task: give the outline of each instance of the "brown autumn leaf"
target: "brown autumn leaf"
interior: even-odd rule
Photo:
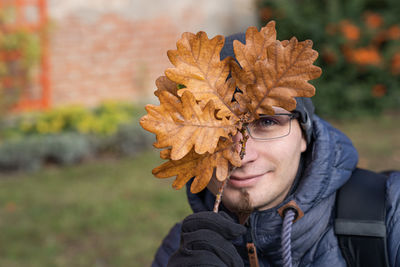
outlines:
[[[236,80],[236,82],[239,88],[245,88],[246,85],[250,83],[255,82],[255,73],[254,66],[257,61],[261,59],[266,57],[267,49],[268,46],[276,41],[275,21],[271,21],[258,32],[257,27],[249,27],[246,31],[246,45],[237,40],[233,42],[235,56],[240,64],[242,69],[240,71],[240,68],[234,60],[232,63],[232,75]]]
[[[215,103],[215,108],[220,110],[217,117],[234,117],[238,120],[237,115],[237,111],[232,105],[232,97],[235,90],[235,84],[226,81],[230,71],[230,57],[220,61],[220,52],[224,44],[224,37],[219,35],[209,40],[205,32],[200,32],[195,35],[191,33],[184,33],[181,38],[177,43],[177,50],[168,50],[168,57],[175,68],[170,68],[165,71],[166,76],[172,81],[187,87],[177,91],[180,97],[186,91],[190,91],[199,102],[204,106],[210,99]]]
[[[215,152],[211,154],[210,153],[198,154],[192,149],[184,158],[177,160],[170,160],[155,168],[152,173],[159,178],[166,178],[176,176],[176,178],[172,186],[176,189],[181,189],[193,176],[195,178],[191,186],[191,193],[198,193],[206,187],[212,177],[215,169],[216,178],[221,181],[225,180],[227,178],[229,170],[231,164],[238,167],[241,165],[241,160],[232,141],[225,139],[220,141]],[[167,149],[162,151],[162,157],[167,158],[170,156],[171,150]]]
[[[243,44],[238,41],[234,41],[234,51],[240,66],[232,62],[232,76],[236,79],[236,83],[244,94],[237,94],[235,97],[240,104],[247,107],[256,118],[258,114],[270,114],[274,113],[272,106],[278,106],[288,110],[293,110],[296,105],[295,97],[312,97],[315,93],[315,88],[306,81],[319,77],[321,74],[321,69],[313,64],[318,55],[316,51],[312,49],[312,41],[299,42],[294,37],[290,41],[286,40],[281,42],[276,40],[275,22],[271,21],[258,32],[254,27],[250,27],[246,32],[246,44]]]
[[[299,43],[296,38],[292,38],[284,47],[281,42],[277,41],[267,47],[267,57],[256,62],[254,70],[256,78],[256,82],[252,84],[248,84],[245,91],[247,96],[251,102],[249,106],[253,115],[262,114],[269,114],[273,113],[272,106],[281,107],[289,111],[293,110],[297,106],[294,97],[312,97],[315,93],[315,87],[307,81],[317,78],[321,75],[321,69],[313,64],[319,54],[312,48],[312,41],[308,40]]]
[[[231,121],[225,118],[219,119],[215,117],[215,110],[214,103],[211,99],[202,109],[197,103],[196,100],[190,91],[184,92],[181,99],[166,91],[161,91],[159,94],[160,106],[148,105],[146,107],[148,114],[141,118],[140,123],[144,129],[156,134],[157,142],[153,145],[158,148],[172,148],[171,153],[171,159],[178,160],[185,156],[194,146],[194,151],[199,154],[210,153],[214,153],[220,137],[230,138],[230,136],[236,134],[237,129]]]

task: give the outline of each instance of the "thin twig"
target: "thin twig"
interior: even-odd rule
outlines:
[[[214,203],[214,205],[213,212],[218,213],[219,205],[221,201],[224,188],[227,182],[228,178],[226,179],[222,182],[220,186],[217,194],[216,195],[216,199]]]
[[[218,213],[219,206],[222,199],[223,192],[228,180],[233,172],[237,167],[235,166],[233,166],[229,172],[226,179],[222,182],[218,190],[218,192],[216,195],[216,199],[214,203],[214,205],[213,212]],[[243,127],[240,131],[242,135],[242,139],[240,140],[241,148],[239,154],[242,161],[245,155],[245,151],[246,143],[249,137],[246,132],[246,128]]]

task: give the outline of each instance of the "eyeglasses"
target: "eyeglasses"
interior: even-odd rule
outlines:
[[[246,125],[246,128],[250,136],[255,140],[260,140],[262,141],[274,139],[281,138],[289,135],[291,131],[291,121],[299,117],[299,113],[280,113],[282,114],[266,115],[260,115],[259,119],[256,120]]]

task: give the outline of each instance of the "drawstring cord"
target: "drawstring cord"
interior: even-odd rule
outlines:
[[[292,267],[291,245],[291,237],[292,225],[294,220],[296,216],[296,211],[291,208],[289,208],[284,211],[284,217],[281,235],[281,245],[283,261],[283,267]]]
[[[283,267],[292,267],[291,242],[291,237],[292,227],[293,223],[300,219],[304,216],[304,213],[293,199],[285,205],[279,208],[278,211],[279,215],[283,218],[283,222],[281,236],[281,249],[283,261]]]

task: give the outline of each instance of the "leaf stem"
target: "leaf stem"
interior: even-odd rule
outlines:
[[[214,205],[213,212],[218,213],[219,205],[221,201],[224,188],[226,184],[228,179],[229,179],[229,177],[223,181],[220,186],[217,194],[216,195],[216,199],[214,203]]]
[[[233,166],[229,172],[226,179],[222,182],[218,190],[218,192],[216,195],[216,199],[214,203],[213,212],[218,213],[219,206],[222,199],[223,192],[227,182],[229,179],[232,173],[237,167],[235,166]],[[240,141],[241,148],[239,154],[239,155],[242,161],[244,159],[245,153],[246,143],[249,137],[249,135],[248,135],[245,127],[242,127],[239,131],[241,132],[242,136],[241,140]]]

